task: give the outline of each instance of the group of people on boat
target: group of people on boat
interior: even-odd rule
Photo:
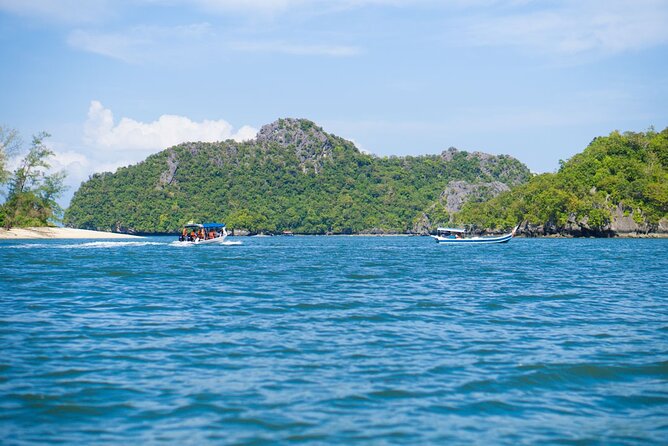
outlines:
[[[437,230],[437,237],[448,239],[455,239],[459,240],[464,238],[465,230],[458,228],[445,228],[439,227]]]
[[[223,237],[227,235],[223,224],[207,224],[203,225],[199,224],[193,224],[191,225],[186,225],[183,229],[179,237],[179,241],[195,242]]]

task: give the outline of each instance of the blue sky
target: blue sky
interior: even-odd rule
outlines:
[[[439,152],[451,146],[465,150],[514,155],[536,172],[555,171],[559,161],[583,150],[592,138],[617,130],[643,131],[652,125],[661,130],[668,124],[668,0],[540,0],[263,0],[0,0],[0,85],[1,91],[0,124],[20,130],[26,140],[41,129],[53,134],[50,141],[57,154],[54,166],[68,170],[71,189],[64,202],[89,174],[140,161],[148,155],[185,140],[249,139],[263,125],[282,117],[309,118],[326,130],[353,141],[362,149],[378,155],[415,155]]]

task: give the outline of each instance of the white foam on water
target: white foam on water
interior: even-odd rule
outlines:
[[[121,242],[102,241],[90,242],[78,244],[58,245],[51,245],[59,248],[110,248],[129,247],[133,247],[157,245],[164,245],[164,243],[152,242],[145,242],[125,241]]]
[[[170,243],[169,242],[169,246],[182,248],[186,248],[194,245],[193,243],[182,241],[174,241]]]
[[[43,243],[28,243],[16,245],[6,245],[0,246],[0,248],[13,249],[35,249],[40,248],[63,249],[83,249],[133,247],[156,245],[165,245],[165,243],[142,241],[143,242],[133,241],[123,241],[119,242],[115,241],[96,241],[94,242],[59,244],[55,243],[51,244]]]
[[[244,244],[240,241],[226,241],[222,243],[221,244],[221,245],[225,245],[229,246],[236,245],[240,245]]]
[[[11,245],[6,245],[0,246],[0,248],[11,249],[26,249],[39,248],[43,248],[52,246],[54,245],[42,244],[44,243],[41,243],[37,244],[33,244]]]

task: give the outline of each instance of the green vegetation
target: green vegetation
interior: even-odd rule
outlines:
[[[177,231],[188,220],[201,221],[223,220],[232,228],[244,228],[253,232],[290,230],[299,233],[407,232],[426,209],[432,207],[450,181],[461,180],[473,183],[497,181],[510,185],[524,183],[529,177],[528,169],[514,158],[450,151],[441,155],[381,158],[361,153],[350,142],[326,133],[310,121],[285,119],[264,127],[255,141],[240,143],[229,141],[217,143],[186,143],[153,155],[137,165],[119,169],[114,173],[95,174],[76,191],[64,220],[66,225],[89,229],[144,233],[165,233]]]
[[[456,221],[470,223],[480,228],[495,229],[509,227],[523,220],[533,225],[540,225],[551,228],[551,232],[560,232],[576,227],[589,234],[596,235],[609,230],[615,212],[620,209],[640,224],[645,224],[648,228],[656,227],[660,219],[668,217],[668,128],[659,133],[651,129],[644,133],[614,132],[606,137],[595,138],[583,152],[562,163],[558,173],[535,176],[527,183],[502,194],[484,203],[466,203],[456,217]]]
[[[14,155],[19,151],[21,143],[19,135],[17,131],[13,129],[10,129],[0,126],[0,186],[5,185],[9,179],[11,174],[7,169],[8,158]]]
[[[18,168],[12,173],[6,170],[7,158],[20,152],[21,144],[17,131],[0,128],[0,185],[8,187],[7,199],[0,207],[0,225],[7,229],[14,227],[47,226],[57,220],[63,211],[55,201],[64,190],[63,180],[66,175],[62,172],[50,174],[45,173],[50,167],[48,159],[55,154],[44,144],[44,140],[50,136],[43,132],[34,137],[29,151],[21,161]]]

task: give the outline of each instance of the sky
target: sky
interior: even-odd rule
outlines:
[[[435,154],[453,146],[463,150],[513,155],[535,172],[554,172],[560,162],[583,150],[593,138],[615,131],[643,131],[652,126],[661,131],[668,123],[668,0],[96,0],[0,0],[0,125],[19,130],[27,143],[38,131],[50,132],[49,146],[56,152],[52,167],[67,170],[69,190],[61,201],[65,206],[81,182],[94,172],[115,170],[183,141],[250,140],[262,126],[284,117],[311,119],[328,132],[353,141],[360,149],[380,156]]]

